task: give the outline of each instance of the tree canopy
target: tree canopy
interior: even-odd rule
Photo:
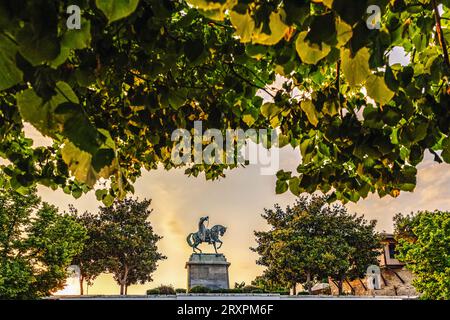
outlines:
[[[153,280],[152,275],[158,266],[158,262],[167,258],[158,251],[157,242],[162,238],[154,232],[151,223],[147,220],[152,212],[149,208],[151,201],[145,199],[141,201],[137,199],[126,198],[121,201],[116,200],[111,206],[99,208],[99,214],[92,214],[88,212],[78,215],[73,208],[71,213],[87,230],[88,237],[83,251],[74,257],[73,263],[79,265],[82,278],[80,280],[80,291],[83,292],[83,279],[89,284],[101,273],[111,273],[120,287],[120,294],[126,294],[128,286],[139,283],[143,284]]]
[[[395,235],[398,242],[396,258],[406,263],[406,267],[414,273],[415,277],[413,281],[414,286],[424,299],[435,299],[448,300],[450,297],[450,261],[449,257],[450,247],[450,213],[438,211],[431,212],[425,211],[420,211],[416,213],[404,216],[399,214],[394,218],[395,226]]]
[[[365,275],[368,266],[378,264],[377,258],[379,254],[380,244],[375,228],[376,221],[367,222],[364,218],[349,214],[343,205],[328,205],[326,196],[314,195],[310,197],[302,196],[292,207],[288,206],[285,211],[276,204],[275,210],[265,210],[263,217],[272,228],[268,231],[255,232],[257,247],[251,249],[260,255],[257,263],[267,267],[264,273],[264,278],[295,289],[297,282],[301,284],[310,291],[314,282],[319,282],[330,277],[335,281],[341,294],[343,281],[347,279],[355,279]]]
[[[30,299],[44,297],[64,287],[68,275],[67,268],[70,264],[73,257],[81,252],[86,236],[86,229],[68,214],[59,214],[57,208],[41,201],[32,189],[30,194],[23,196],[10,190],[0,189],[0,299]]]
[[[77,209],[73,206],[70,206],[69,210],[72,217],[86,229],[87,237],[84,243],[83,250],[73,257],[72,264],[79,266],[80,272],[79,282],[80,286],[80,295],[84,295],[84,282],[88,285],[92,285],[94,280],[101,274],[107,271],[107,267],[110,260],[105,249],[107,246],[102,236],[102,226],[101,221],[98,216],[87,211],[81,214],[79,214]]]
[[[395,196],[415,189],[417,168],[426,151],[434,155],[436,162],[450,162],[449,61],[447,46],[450,2],[446,0],[206,0],[70,0],[5,0],[0,3],[0,155],[11,163],[1,166],[7,177],[2,181],[21,193],[36,182],[55,188],[61,188],[77,197],[90,190],[101,177],[109,180],[108,189],[97,189],[97,198],[107,204],[133,190],[133,183],[143,169],[154,169],[161,163],[167,170],[175,166],[170,159],[172,146],[171,133],[176,128],[192,129],[194,120],[203,120],[205,128],[280,128],[282,144],[300,148],[302,159],[295,173],[279,171],[276,191],[280,194],[289,190],[295,194],[319,190],[333,193],[329,200],[357,201],[371,193]],[[218,178],[235,165],[197,164],[187,168],[187,173],[196,176],[203,172],[208,180]],[[24,134],[23,121],[28,122],[55,142],[52,147],[34,147]],[[78,5],[81,9],[81,30],[67,29],[68,5]],[[404,65],[390,63],[390,54],[395,47],[406,56]],[[273,91],[267,90],[277,74],[284,76],[285,84]],[[382,20],[376,22],[367,10],[370,5],[379,5]],[[264,102],[256,93],[263,89],[274,101]]]

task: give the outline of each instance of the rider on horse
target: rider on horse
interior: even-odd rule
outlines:
[[[223,243],[220,239],[221,236],[223,236],[227,228],[221,225],[216,225],[209,229],[205,226],[205,222],[209,222],[209,217],[205,216],[200,218],[198,225],[198,231],[188,235],[186,240],[190,247],[192,247],[194,252],[203,252],[197,246],[203,242],[213,245],[217,255],[217,249],[220,249]]]
[[[210,240],[208,239],[209,237],[207,233],[207,228],[204,224],[207,220],[209,223],[209,217],[207,216],[205,217],[201,217],[198,224],[199,234],[203,242],[209,242]]]

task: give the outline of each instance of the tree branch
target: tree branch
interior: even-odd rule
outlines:
[[[245,78],[236,71],[231,63],[228,63],[229,66],[234,75],[249,85],[262,90],[264,91],[273,98],[275,98],[275,96],[264,87],[258,85]]]
[[[340,58],[337,62],[336,69],[336,80],[335,85],[337,90],[339,111],[342,120],[344,117],[342,110],[341,104],[340,85],[340,73],[341,65],[341,61]]]
[[[441,48],[442,47],[444,59],[445,62],[448,69],[449,68],[450,70],[450,63],[447,46],[446,47],[446,42],[444,37],[441,22],[441,18],[439,13],[437,4],[436,0],[432,0],[432,4],[433,6],[436,23],[436,28],[440,44]]]

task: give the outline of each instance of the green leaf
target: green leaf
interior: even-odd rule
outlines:
[[[343,21],[339,18],[337,18],[336,21],[336,28],[337,36],[338,46],[342,47],[343,46],[352,38],[353,34],[352,27]]]
[[[101,149],[100,153],[93,156],[89,153],[81,150],[69,141],[66,141],[61,153],[63,160],[67,164],[72,175],[79,181],[85,183],[89,186],[92,187],[99,178],[103,178],[108,179],[117,169],[114,159],[111,161],[110,155],[109,151],[107,157],[103,159],[103,151],[106,149]],[[94,163],[93,159],[94,157],[101,158],[96,160],[97,164]],[[102,162],[102,165],[97,165]]]
[[[60,128],[62,123],[62,129],[61,133],[79,148],[92,154],[96,152],[105,139],[91,123],[84,113],[80,106],[80,105],[72,103],[62,103],[55,110],[54,118]]]
[[[44,135],[56,138],[59,133],[67,138],[78,148],[91,154],[97,153],[102,144],[104,144],[107,138],[97,130],[87,117],[81,108],[77,97],[69,85],[63,81],[56,84],[56,94],[48,101],[44,102],[43,99],[36,94],[33,89],[28,89],[22,92],[17,95],[17,101],[18,107],[23,119],[31,124]]]
[[[250,127],[251,126],[255,123],[256,119],[254,117],[251,113],[247,113],[242,116],[242,120]]]
[[[38,96],[33,89],[29,89],[17,94],[17,105],[24,121],[28,122],[31,124],[43,134],[49,136],[54,137],[55,132],[62,130],[62,123],[58,123],[54,115],[56,108],[60,105],[66,103],[78,104],[79,100],[69,85],[64,82],[58,82],[56,85],[56,94],[48,101],[44,102],[42,98]]]
[[[60,53],[60,42],[57,37],[56,33],[51,32],[44,34],[36,34],[31,25],[27,24],[19,31],[16,37],[16,40],[19,44],[19,50],[20,54],[24,57],[34,66],[42,64],[46,62],[50,62],[57,58]]]
[[[283,21],[283,17],[285,14],[283,10],[280,10],[280,12],[271,12],[269,19],[269,24],[270,34],[265,33],[262,31],[263,27],[257,32],[254,32],[251,42],[270,46],[277,44],[283,37],[287,31],[288,27]]]
[[[23,74],[21,70],[16,67],[16,63],[15,56],[17,52],[17,46],[8,38],[0,33],[0,91],[7,89],[13,86],[22,81]]]
[[[124,18],[128,16],[134,12],[138,6],[139,0],[96,0],[96,6],[105,14],[108,19],[110,23],[117,20]]]
[[[352,1],[350,5],[349,0],[332,0],[332,9],[336,11],[344,21],[351,25],[355,24],[356,22],[361,20],[364,18],[365,12],[368,6],[367,4],[368,0],[362,0]],[[330,0],[326,2],[331,2]]]
[[[81,188],[77,188],[73,190],[72,191],[72,195],[75,199],[79,199],[82,196],[83,192]]]
[[[72,49],[82,49],[86,48],[90,46],[91,38],[91,21],[82,19],[82,28],[78,30],[76,29],[72,30],[68,30],[64,33],[61,44],[65,47]]]
[[[211,10],[223,8],[226,4],[227,0],[216,1],[206,0],[187,0],[187,2],[193,5],[198,8],[206,10]]]
[[[315,15],[309,27],[308,35],[306,36],[305,40],[309,41],[312,43],[317,44],[326,43],[331,45],[336,42],[336,22],[334,14],[331,12],[320,15]],[[324,28],[324,24],[328,26],[328,28]]]
[[[313,44],[305,39],[308,33],[309,32],[305,31],[299,34],[296,41],[295,46],[296,44],[296,50],[299,56],[304,63],[311,64],[315,64],[324,58],[331,52],[331,47],[323,42],[321,45],[317,44]]]
[[[290,180],[292,175],[292,172],[288,171],[281,170],[277,172],[276,177],[279,179],[277,180],[285,181]]]
[[[333,116],[339,113],[339,105],[337,100],[327,100],[329,101],[325,101],[323,106],[322,111],[325,114],[329,114],[327,115]]]
[[[266,103],[261,106],[261,114],[268,119],[272,127],[272,128],[276,128],[279,126],[280,122],[279,114],[280,114],[282,110],[273,103]]]
[[[442,159],[447,163],[450,163],[450,138],[446,137],[442,142],[442,146],[443,150],[441,154]]]
[[[390,126],[394,126],[400,121],[402,117],[400,113],[398,111],[391,108],[389,108],[383,115],[383,120],[386,124]]]
[[[241,42],[244,43],[250,42],[252,40],[252,36],[255,28],[255,23],[253,19],[248,13],[242,14],[238,13],[235,11],[231,11],[230,14],[230,18],[231,22],[235,28],[236,30],[236,34],[240,39]]]
[[[288,189],[289,187],[287,181],[277,180],[276,185],[276,194],[281,194],[285,193]]]
[[[301,102],[301,109],[305,112],[310,123],[315,127],[316,127],[319,121],[318,122],[318,117],[319,115],[312,101],[310,100],[306,100]]]
[[[102,200],[103,204],[108,207],[112,205],[114,201],[114,197],[110,194],[107,194]]]
[[[272,103],[266,103],[261,106],[261,114],[265,117],[269,119],[270,119],[276,116],[282,111],[276,104]]]
[[[291,142],[289,137],[287,135],[279,134],[278,141],[278,148],[282,148],[286,146]]]
[[[299,196],[300,194],[300,180],[298,177],[294,177],[289,180],[289,189],[294,195]]]
[[[378,103],[382,105],[386,104],[394,97],[395,93],[388,88],[386,84],[383,76],[379,76],[372,74],[374,75],[370,75],[366,82],[365,87],[366,87],[368,96]]]
[[[268,47],[262,45],[254,44],[248,44],[245,49],[248,56],[258,60],[262,58],[266,55],[268,51]]]
[[[202,54],[204,51],[204,45],[202,41],[197,39],[193,40],[190,40],[185,43],[184,48],[184,52],[189,61],[193,62],[197,60]]]
[[[187,93],[187,89],[186,88],[182,88],[182,89],[175,90],[170,92],[168,97],[168,101],[171,107],[177,110],[182,106],[185,104],[186,100]]]
[[[96,198],[98,201],[102,201],[104,197],[108,194],[108,190],[104,189],[97,189],[95,192]]]
[[[353,57],[350,49],[345,49],[341,50],[341,54],[342,68],[344,75],[350,86],[355,86],[365,82],[367,78],[371,73],[369,66],[369,60],[370,56],[368,48],[362,48]]]
[[[300,144],[300,151],[303,158],[304,158],[314,149],[314,145],[313,140],[309,139],[304,139]]]

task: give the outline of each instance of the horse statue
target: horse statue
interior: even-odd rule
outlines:
[[[198,244],[199,245],[204,242],[213,245],[215,250],[216,254],[218,254],[217,250],[220,249],[223,243],[219,238],[219,237],[223,236],[227,228],[221,225],[216,225],[209,229],[204,225],[205,222],[209,221],[209,217],[201,217],[199,223],[199,231],[194,233],[190,233],[187,237],[187,242],[189,246],[193,248],[193,252],[195,253],[199,252],[202,253],[202,250],[198,248]],[[218,242],[219,246],[216,245]]]

